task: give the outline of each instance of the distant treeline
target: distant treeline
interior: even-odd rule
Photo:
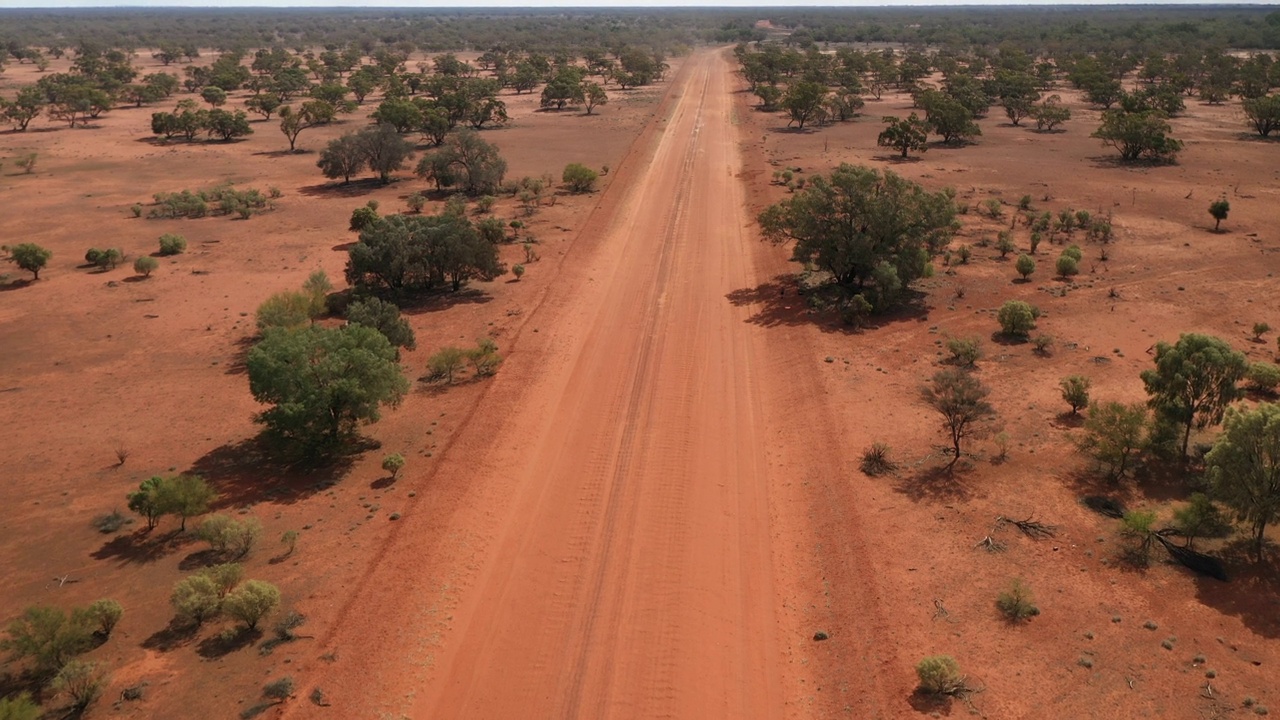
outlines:
[[[789,32],[792,44],[889,42],[959,49],[1013,42],[1033,54],[1112,51],[1149,53],[1200,48],[1280,49],[1280,11],[1264,6],[1135,6],[1103,7],[1059,6],[1055,7],[773,9],[613,9],[609,10],[523,9],[428,10],[424,9],[223,9],[130,8],[39,10],[0,10],[0,42],[9,47],[73,48],[85,44],[119,48],[153,48],[163,44],[192,45],[219,50],[244,50],[274,46],[293,48],[357,45],[367,53],[378,47],[435,52],[506,48],[545,52],[567,48],[641,46],[671,55],[696,44],[749,42]],[[769,20],[773,29],[759,28],[759,20]]]

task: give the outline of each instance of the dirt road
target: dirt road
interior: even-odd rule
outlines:
[[[529,403],[510,421],[517,437],[541,436],[500,467],[521,477],[510,524],[460,614],[454,647],[444,656],[439,677],[412,715],[441,718],[772,717],[781,707],[773,667],[777,653],[759,407],[751,394],[754,352],[739,313],[724,297],[748,281],[731,107],[721,61],[708,54],[692,70],[651,164],[623,206],[598,258],[600,297],[581,305],[581,344],[561,357],[568,366],[562,387]]]
[[[649,162],[637,166],[591,258],[568,258],[563,289],[528,321],[541,335],[524,334],[491,392],[516,398],[510,413],[467,427],[433,480],[466,484],[471,494],[445,513],[429,547],[415,545],[413,530],[395,540],[345,615],[352,624],[326,643],[343,657],[393,654],[394,659],[320,671],[319,683],[344,689],[331,697],[356,717],[376,708],[426,718],[763,718],[783,716],[782,677],[762,402],[755,382],[762,349],[761,328],[745,322],[752,309],[729,302],[727,295],[757,284],[751,258],[758,249],[744,205],[729,70],[721,54],[707,52],[691,60],[672,91],[678,95]],[[358,620],[380,613],[381,623]]]

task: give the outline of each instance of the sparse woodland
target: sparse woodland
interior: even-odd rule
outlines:
[[[350,223],[329,228],[344,263],[340,278],[317,271],[298,289],[260,292],[256,307],[235,308],[247,326],[235,370],[254,405],[262,454],[241,453],[266,467],[306,467],[325,491],[360,457],[377,455],[387,488],[415,470],[420,457],[381,444],[373,425],[416,393],[438,395],[500,373],[509,342],[481,326],[461,340],[426,334],[431,313],[450,303],[487,303],[503,282],[535,282],[542,271],[537,215],[558,202],[586,202],[610,182],[609,171],[567,156],[531,175],[512,176],[502,132],[520,121],[508,105],[536,96],[537,112],[562,121],[594,120],[671,78],[672,63],[697,46],[728,44],[751,103],[780,138],[858,122],[877,125],[875,144],[841,152],[886,163],[922,162],[948,152],[981,164],[985,128],[998,121],[1031,139],[1067,132],[1091,137],[1118,171],[1174,172],[1185,148],[1183,125],[1189,103],[1236,108],[1239,139],[1272,154],[1280,119],[1280,13],[1266,8],[1127,8],[1039,14],[1029,9],[787,11],[764,27],[750,11],[492,12],[205,10],[150,14],[125,9],[86,13],[0,10],[0,67],[38,67],[39,80],[19,87],[0,81],[0,116],[14,141],[55,130],[91,144],[101,118],[127,114],[148,150],[194,152],[269,138],[280,161],[301,161],[315,177],[305,191],[350,213]],[[1019,351],[1044,359],[1077,346],[1059,315],[1050,334],[1040,305],[1012,295],[1039,282],[1051,298],[1092,286],[1094,269],[1125,249],[1124,205],[1076,209],[1029,188],[1025,196],[974,202],[955,185],[835,156],[825,172],[777,164],[756,229],[797,265],[775,295],[794,298],[854,346],[909,316],[928,318],[929,293],[951,281],[951,306],[966,302],[965,266],[997,262],[1010,296],[979,310],[990,336],[951,337],[911,394],[920,425],[938,430],[906,447],[877,442],[843,460],[888,483],[920,468],[938,496],[965,483],[978,464],[1014,462],[1011,435],[1049,430],[1006,427],[986,368]],[[1280,368],[1245,354],[1271,344],[1272,328],[1259,316],[1249,340],[1169,326],[1125,388],[1096,382],[1086,373],[1019,377],[1061,395],[1061,414],[1051,421],[1072,443],[1082,506],[1101,514],[1126,563],[1141,570],[1164,556],[1201,576],[1220,580],[1280,561],[1272,539],[1280,519]],[[306,551],[306,534],[285,529],[279,554],[260,565],[269,508],[255,509],[242,488],[225,487],[150,453],[143,480],[96,516],[93,527],[114,539],[93,557],[158,556],[194,543],[177,582],[154,592],[168,616],[141,639],[112,632],[135,609],[105,598],[83,607],[53,601],[1,609],[7,629],[0,718],[107,712],[111,647],[141,641],[150,653],[197,652],[207,660],[254,647],[263,656],[300,638],[299,596],[276,565]],[[101,274],[106,283],[156,284],[204,248],[173,232],[139,232],[138,247],[88,247],[83,262],[24,238],[2,238],[0,288],[17,298],[61,273]],[[235,186],[227,180],[122,205],[120,216],[135,223],[269,223],[298,210],[283,189]],[[928,650],[915,668],[922,702],[970,701],[980,689],[941,648]],[[990,601],[1011,627],[1048,621],[1024,580],[1012,577]],[[1033,539],[1055,538],[1062,525],[1000,517],[976,548],[1004,553],[1012,531]],[[1195,196],[1209,239],[1225,242],[1242,210],[1215,191]],[[3,174],[14,187],[45,170],[36,153],[22,153]],[[349,199],[381,188],[402,188],[403,207]],[[292,676],[264,688],[269,704],[295,702]],[[1161,490],[1129,508],[1119,499],[1156,484]],[[129,685],[119,702],[142,699],[142,685]],[[911,108],[876,110],[892,95]],[[140,72],[139,57],[162,64],[159,72]],[[380,506],[359,497],[370,519]],[[186,281],[205,272],[182,265]],[[131,453],[120,444],[117,468]]]

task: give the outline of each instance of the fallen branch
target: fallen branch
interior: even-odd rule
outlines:
[[[1015,525],[1027,536],[1032,539],[1036,540],[1055,537],[1057,526],[1047,524],[1034,520],[1034,516],[1030,516],[1023,520],[1014,520],[1007,518],[1000,518]]]

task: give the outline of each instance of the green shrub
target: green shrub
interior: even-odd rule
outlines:
[[[1271,328],[1267,322],[1257,322],[1253,324],[1252,330],[1255,341],[1259,341],[1263,335],[1271,330]]]
[[[452,385],[456,373],[462,370],[468,358],[468,351],[452,346],[445,346],[427,359],[428,380],[435,381],[444,381]]]
[[[105,676],[96,663],[73,660],[62,667],[54,678],[51,687],[55,694],[67,697],[74,717],[80,717],[83,713],[101,694],[107,682]]]
[[[94,623],[84,610],[75,611],[69,615],[59,608],[44,606],[32,606],[25,609],[21,615],[10,623],[7,629],[7,637],[0,641],[0,649],[8,653],[13,660],[25,659],[31,661],[32,669],[37,676],[48,678],[74,657],[87,651],[93,647]]]
[[[482,338],[477,341],[477,347],[469,351],[467,356],[475,371],[476,376],[485,377],[493,375],[502,362],[502,357],[498,354],[496,342],[490,338]]]
[[[187,242],[183,236],[175,234],[162,234],[159,238],[159,254],[166,256],[180,254],[186,250],[187,246]]]
[[[1020,254],[1015,262],[1015,268],[1025,281],[1036,269],[1036,264],[1033,258],[1026,254]]]
[[[1006,590],[998,595],[996,603],[997,607],[1009,622],[1019,622],[1030,618],[1039,614],[1039,610],[1035,605],[1030,591],[1020,579],[1014,579]]]
[[[995,246],[996,250],[1000,253],[1000,257],[1003,258],[1017,249],[1015,244],[1008,232],[1002,232],[999,235]]]
[[[526,269],[523,264],[517,264],[512,267],[512,271],[518,281],[525,273]]]
[[[390,474],[392,478],[396,477],[398,473],[405,465],[405,459],[401,453],[394,453],[384,457],[381,464],[382,469]]]
[[[1253,389],[1265,393],[1274,393],[1280,384],[1280,366],[1267,362],[1260,361],[1251,363],[1246,373],[1245,379]]]
[[[993,219],[999,219],[1003,214],[1003,206],[1000,200],[993,198],[984,201],[984,207],[989,217]]]
[[[239,559],[249,554],[261,535],[262,529],[260,521],[253,517],[237,520],[225,515],[212,515],[201,523],[195,534],[197,538],[209,544],[214,551],[225,557]]]
[[[313,300],[308,294],[298,291],[283,291],[274,294],[261,304],[256,312],[256,324],[260,332],[277,327],[286,328],[299,328],[312,322]]]
[[[1079,274],[1078,260],[1070,255],[1064,254],[1057,259],[1055,268],[1059,276],[1066,278]]]
[[[280,592],[274,585],[260,580],[249,580],[224,598],[222,608],[225,614],[244,623],[249,632],[256,630],[259,622],[279,604]]]
[[[579,163],[571,163],[564,168],[562,180],[572,193],[582,193],[591,192],[598,177],[597,172]]]
[[[220,613],[222,598],[218,584],[204,573],[190,576],[176,583],[170,597],[170,602],[179,619],[188,624],[198,626]]]
[[[283,702],[293,695],[295,684],[291,677],[287,676],[271,682],[265,685],[263,689],[263,696],[278,702]]]
[[[110,599],[100,599],[89,605],[85,612],[87,618],[96,628],[95,632],[100,633],[103,637],[108,637],[123,615],[123,609],[119,603]]]
[[[966,690],[965,677],[961,674],[957,663],[952,657],[944,655],[925,657],[915,666],[919,682],[918,690],[923,693],[931,695],[960,695]]]
[[[947,348],[951,355],[951,363],[961,367],[973,367],[981,356],[980,341],[976,338],[952,338],[947,341]]]
[[[1090,401],[1089,391],[1091,386],[1091,380],[1087,377],[1079,375],[1074,375],[1063,378],[1059,383],[1063,400],[1069,404],[1073,415],[1077,414],[1080,409],[1088,406]]]
[[[1031,330],[1035,328],[1035,322],[1039,315],[1038,309],[1025,301],[1017,300],[1009,300],[1004,303],[998,311],[997,318],[1003,333],[1009,336],[1019,338],[1026,338]]]
[[[882,442],[876,442],[863,451],[862,458],[860,466],[864,474],[873,477],[895,471],[897,466],[890,458],[890,446]]]
[[[145,277],[149,277],[152,272],[158,268],[159,262],[154,258],[146,255],[137,257],[133,264],[133,268],[136,273]]]
[[[1076,245],[1070,245],[1062,251],[1061,255],[1073,258],[1077,263],[1083,260],[1083,253],[1080,247]]]
[[[416,192],[409,195],[406,199],[406,204],[411,211],[416,214],[421,212],[426,203],[426,198],[420,193]]]
[[[1149,559],[1153,530],[1157,517],[1154,512],[1146,511],[1129,511],[1122,517],[1122,524],[1121,535],[1128,540],[1130,545],[1127,552],[1128,558],[1136,565],[1145,566]]]

